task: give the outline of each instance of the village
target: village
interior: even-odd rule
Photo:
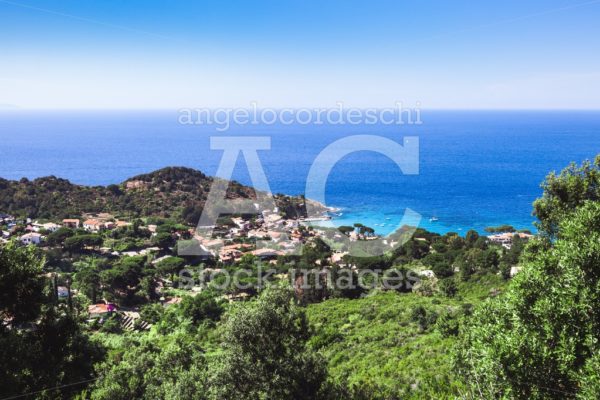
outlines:
[[[113,296],[101,297],[95,293],[111,292],[109,280],[98,283],[87,307],[88,322],[98,325],[117,312],[123,329],[148,329],[152,325],[140,319],[140,307],[146,300],[158,303],[165,307],[180,303],[184,295],[196,296],[203,288],[197,285],[186,291],[177,288],[177,269],[201,265],[207,271],[218,273],[231,269],[249,260],[276,268],[284,261],[298,255],[300,247],[316,241],[366,242],[381,238],[372,229],[359,224],[352,227],[340,227],[335,231],[312,228],[311,224],[316,221],[326,221],[330,219],[328,215],[306,218],[286,218],[274,208],[251,216],[226,216],[219,219],[217,225],[209,227],[210,236],[200,235],[206,231],[170,221],[151,219],[132,219],[118,218],[107,212],[85,213],[78,218],[66,218],[58,221],[36,220],[15,217],[4,213],[0,214],[1,239],[0,245],[12,242],[25,246],[35,246],[45,251],[49,259],[47,276],[53,280],[56,298],[71,304],[72,297],[80,294],[80,289],[74,287],[68,273],[81,259],[105,258],[117,264],[126,259],[137,260],[158,271],[156,281],[145,301],[131,301],[132,286],[139,287],[139,279],[112,290]],[[349,268],[355,271],[361,266],[349,256],[346,247],[333,245],[326,255],[311,261],[319,268]],[[509,250],[515,237],[525,241],[531,238],[532,234],[506,232],[487,236],[485,240]],[[256,290],[234,289],[224,291],[222,298],[229,302],[243,300],[253,295]],[[201,250],[190,257],[181,256],[180,245],[192,242]],[[430,267],[423,267],[416,273],[426,279],[436,279],[436,273]],[[416,237],[415,241],[429,245],[427,239]],[[518,272],[518,267],[512,266],[510,272],[510,277]],[[287,277],[285,267],[279,277]],[[396,243],[392,241],[389,245],[393,247]],[[68,266],[63,267],[66,259]]]
[[[278,257],[293,253],[302,244],[320,235],[318,231],[304,225],[304,219],[286,219],[275,210],[265,212],[251,218],[229,217],[213,229],[213,237],[207,238],[198,235],[196,229],[170,221],[156,221],[157,223],[144,223],[140,220],[126,221],[106,212],[94,213],[85,213],[79,218],[66,218],[59,221],[42,221],[29,218],[19,218],[4,213],[0,213],[0,246],[13,241],[24,246],[35,246],[48,253],[56,250],[69,251],[65,255],[70,258],[78,259],[82,256],[105,257],[112,259],[131,257],[144,257],[152,267],[167,264],[169,259],[177,259],[177,241],[197,241],[203,253],[194,258],[195,263],[199,260],[211,266],[232,266],[247,255],[258,261],[275,264]],[[104,299],[100,302],[90,304],[87,309],[89,321],[102,320],[117,312],[121,313],[124,327],[132,329],[134,320],[139,319],[139,307],[128,307]],[[181,296],[169,296],[162,288],[173,287],[171,279],[161,277],[157,283],[156,296],[161,304],[166,307],[181,302]],[[58,299],[71,302],[71,297],[79,292],[68,283],[54,287]],[[134,230],[145,239],[125,247],[111,238],[121,233],[127,240],[127,233]],[[245,291],[223,296],[230,301],[244,299],[249,295]],[[257,248],[256,242],[269,239],[274,246]],[[48,277],[56,280],[56,275],[61,276],[60,271],[48,272]],[[331,257],[333,261],[341,261],[343,254],[337,253]],[[330,219],[324,216],[311,218],[310,221]],[[361,239],[361,234],[352,234],[352,241]],[[198,288],[188,293],[193,296],[198,293]],[[149,323],[140,326],[149,329]],[[210,269],[219,273],[220,268]]]

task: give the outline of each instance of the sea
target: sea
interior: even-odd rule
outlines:
[[[257,151],[271,192],[295,195],[304,193],[309,169],[322,150],[338,140],[354,135],[378,135],[402,144],[405,137],[417,137],[419,142],[419,174],[406,174],[386,155],[368,151],[357,151],[342,158],[332,169],[327,182],[325,198],[327,205],[339,209],[334,215],[334,224],[349,225],[358,222],[371,227],[382,235],[396,230],[407,208],[421,215],[419,226],[438,233],[455,232],[464,234],[469,228],[483,233],[486,227],[508,224],[518,229],[535,230],[532,202],[541,195],[540,183],[550,171],[559,171],[570,163],[594,158],[600,151],[600,111],[477,111],[421,110],[421,124],[388,125],[297,124],[263,124],[231,125],[227,131],[216,125],[187,125],[179,123],[179,111],[62,111],[0,110],[0,177],[8,179],[33,178],[52,175],[68,179],[77,184],[100,185],[119,183],[130,177],[168,166],[187,166],[215,176],[223,156],[223,150],[211,149],[210,142],[213,137],[268,137],[270,149]],[[244,158],[239,157],[232,178],[246,184],[252,183]]]

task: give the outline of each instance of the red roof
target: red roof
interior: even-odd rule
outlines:
[[[96,304],[88,306],[88,313],[91,314],[100,314],[105,313],[112,312],[117,310],[115,305],[110,303],[109,304],[99,303],[100,304]]]

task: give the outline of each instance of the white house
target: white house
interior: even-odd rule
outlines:
[[[509,232],[499,233],[501,234],[488,235],[487,237],[491,242],[499,244],[509,249],[511,248],[514,236],[517,235],[524,240],[529,240],[534,236],[530,234],[522,232],[513,233]]]
[[[60,228],[62,226],[55,223],[50,222],[48,223],[40,224],[36,222],[32,224],[34,232],[38,232],[41,230],[45,230],[50,232],[54,232]]]
[[[83,228],[88,231],[98,232],[99,231],[104,228],[104,224],[100,221],[96,219],[88,219],[83,222]]]
[[[41,241],[42,235],[38,233],[31,232],[20,236],[19,241],[20,239],[21,243],[27,245],[32,244],[39,245]]]

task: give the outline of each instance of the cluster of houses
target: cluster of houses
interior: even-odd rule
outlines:
[[[0,243],[6,242],[12,237],[16,235],[18,240],[25,245],[40,245],[45,238],[45,234],[53,233],[63,226],[73,229],[77,229],[82,228],[89,232],[99,232],[105,230],[110,230],[131,225],[131,223],[126,221],[114,220],[113,216],[107,213],[91,214],[84,214],[83,223],[81,219],[71,218],[63,219],[61,224],[50,222],[41,223],[37,221],[33,221],[29,218],[20,220],[13,216],[8,214],[0,213],[0,226],[6,226],[6,230],[1,230]],[[24,229],[25,233],[22,233]]]
[[[488,240],[493,243],[499,244],[508,249],[510,249],[512,245],[515,235],[524,240],[529,240],[534,236],[528,233],[522,232],[503,232],[505,233],[500,233],[487,236]]]
[[[282,217],[276,208],[272,210],[265,210],[250,220],[239,217],[230,217],[228,223],[212,227],[213,237],[204,237],[194,228],[184,231],[172,233],[177,238],[192,238],[209,257],[220,260],[224,264],[233,264],[240,261],[244,255],[250,254],[263,261],[275,263],[279,256],[295,253],[299,246],[314,238],[322,235],[321,231],[306,228],[305,223],[314,221],[316,217],[293,219]],[[74,229],[82,229],[93,233],[129,226],[130,222],[118,220],[108,213],[84,214],[81,219],[77,218],[62,219],[61,223],[47,222],[42,223],[28,219],[20,220],[10,215],[0,213],[0,227],[5,227],[1,231],[0,244],[9,240],[14,236],[24,245],[39,245],[44,239],[44,235],[56,231],[64,226]],[[116,305],[109,303],[100,303],[89,306],[88,313],[90,319],[104,319],[117,311]],[[531,234],[522,232],[514,233],[507,232],[487,236],[489,241],[510,248],[516,235],[525,240],[532,238]],[[151,252],[158,253],[160,249],[156,247],[149,247],[142,250],[118,253],[106,248],[100,248],[101,252],[116,255],[144,255]],[[351,241],[377,239],[377,235],[365,235],[356,230],[347,233],[346,237]],[[333,264],[343,265],[346,252],[334,251],[329,261]],[[129,314],[123,318],[127,325],[138,319],[139,315]],[[69,294],[66,288],[59,287],[58,296],[65,297]],[[434,277],[433,271],[428,270],[419,272],[421,276]],[[157,225],[149,225],[145,227],[154,235],[157,229]],[[154,264],[173,256],[167,255],[153,260]],[[260,246],[255,245],[253,239],[266,241]],[[178,299],[163,301],[166,307]],[[229,301],[239,300],[239,292],[236,296]],[[335,232],[334,236],[341,237],[342,232]],[[511,275],[519,271],[511,271]]]
[[[304,229],[303,219],[286,219],[280,215],[277,208],[273,210],[264,210],[252,221],[237,217],[230,218],[232,224],[224,226],[212,226],[210,230],[219,238],[203,237],[193,228],[190,232],[192,239],[198,243],[202,251],[226,264],[231,264],[239,261],[244,254],[251,254],[263,261],[275,261],[278,256],[295,253],[300,244],[304,243],[310,238],[319,235],[318,231]],[[258,249],[253,245],[247,243],[255,240],[268,241]]]
[[[63,226],[68,227],[73,229],[77,229],[81,227],[87,231],[92,232],[99,232],[105,230],[110,230],[131,225],[131,223],[126,221],[116,220],[114,218],[110,213],[99,213],[95,214],[87,213],[83,215],[84,221],[82,223],[80,219],[63,219],[62,222]]]
[[[6,243],[12,236],[19,235],[18,239],[22,244],[27,245],[32,244],[36,245],[41,243],[43,236],[41,232],[53,232],[60,228],[60,225],[51,222],[47,223],[43,223],[33,222],[28,218],[24,220],[20,220],[13,216],[8,214],[0,213],[0,226],[5,226],[7,230],[1,230],[0,239],[0,243]],[[25,226],[24,230],[25,234],[19,234],[24,231],[19,229],[20,226]]]

